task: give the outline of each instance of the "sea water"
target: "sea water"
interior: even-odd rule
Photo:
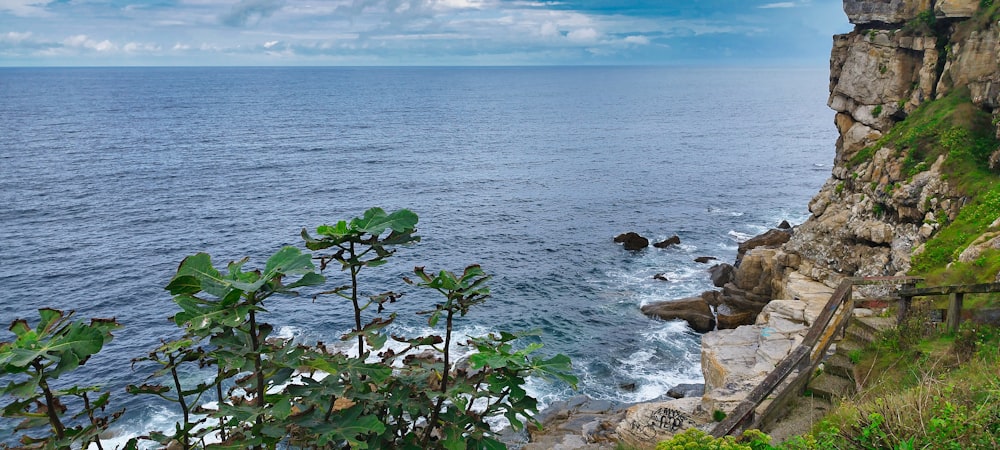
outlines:
[[[177,336],[179,330],[166,319],[178,310],[164,288],[184,256],[206,250],[218,265],[247,256],[258,265],[283,245],[301,245],[299,230],[360,215],[371,206],[417,212],[422,242],[399,250],[390,265],[362,272],[362,288],[369,292],[393,290],[407,294],[390,309],[400,314],[393,332],[412,336],[430,331],[420,311],[438,299],[399,281],[416,266],[457,271],[477,262],[492,276],[492,298],[458,322],[459,334],[473,336],[501,330],[539,332],[544,354],[567,353],[581,381],[577,393],[564,385],[532,379],[531,392],[545,403],[579,394],[626,402],[655,399],[678,383],[701,383],[699,336],[684,323],[649,319],[638,311],[643,304],[697,295],[712,286],[700,255],[732,263],[738,242],[787,220],[795,224],[808,217],[807,203],[829,174],[837,134],[826,102],[827,68],[532,67],[528,68],[78,68],[0,69],[0,323],[35,317],[42,306],[75,311],[78,318],[115,317],[124,325],[113,342],[66,381],[99,382],[112,392],[112,406],[128,408],[120,424],[126,434],[171,427],[176,411],[124,393],[125,384],[141,382],[147,374],[130,368],[130,359],[146,355],[161,339]],[[269,300],[266,319],[282,334],[303,342],[334,341],[353,326],[349,305],[334,299],[305,297]],[[627,252],[611,238],[631,230],[657,241],[678,234],[680,246]],[[331,286],[345,282],[342,272],[328,269]]]

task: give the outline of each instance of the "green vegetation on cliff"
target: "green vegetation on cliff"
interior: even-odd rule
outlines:
[[[911,274],[926,276],[930,282],[947,284],[992,282],[1000,268],[1000,252],[993,250],[985,251],[972,262],[957,262],[959,254],[985,232],[998,231],[989,227],[1000,215],[1000,176],[989,169],[989,157],[1000,145],[995,136],[995,127],[990,114],[974,105],[966,88],[953,91],[943,98],[923,104],[903,121],[898,123],[876,143],[860,151],[849,160],[848,164],[855,166],[871,159],[876,151],[884,147],[891,148],[902,161],[901,176],[909,178],[929,169],[940,156],[946,156],[942,169],[942,178],[952,185],[961,196],[961,209],[953,218],[940,209],[935,220],[943,226],[912,259]]]
[[[1000,215],[1000,177],[989,169],[989,155],[1000,147],[995,135],[995,130],[989,114],[973,105],[966,89],[960,89],[939,100],[926,103],[906,120],[898,124],[880,141],[904,155],[903,169],[909,177],[928,168],[941,154],[946,156],[941,177],[951,183],[963,197],[961,210],[952,220],[940,214],[946,224],[926,243],[922,252],[913,257],[911,273],[926,276],[936,281],[948,283],[959,282],[991,282],[998,271],[987,272],[998,263],[985,259],[970,263],[962,263],[961,267],[949,266],[968,245],[985,232]]]

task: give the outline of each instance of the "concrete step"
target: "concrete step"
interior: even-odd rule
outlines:
[[[874,342],[878,335],[877,333],[873,333],[871,330],[854,325],[847,327],[846,334],[846,338],[850,338],[862,344],[866,345]]]
[[[855,336],[861,341],[867,343],[873,342],[884,330],[892,328],[896,326],[896,319],[887,317],[855,317],[848,328],[848,334]]]
[[[855,351],[861,351],[868,345],[862,342],[849,333],[847,338],[836,342],[836,347],[835,354],[839,354],[846,357],[850,357],[851,353]]]
[[[811,380],[807,388],[812,392],[813,396],[825,399],[834,402],[851,395],[855,393],[855,385],[853,381],[825,372]]]
[[[824,360],[824,371],[831,374],[853,381],[854,379],[854,365],[851,361],[848,356],[835,353]]]

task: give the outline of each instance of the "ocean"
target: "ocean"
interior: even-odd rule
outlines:
[[[206,250],[218,265],[247,256],[258,265],[283,245],[302,246],[299,231],[361,215],[368,207],[409,208],[418,214],[421,243],[400,249],[389,265],[362,272],[362,287],[372,293],[390,289],[406,295],[390,309],[400,314],[394,333],[412,335],[428,331],[426,318],[414,315],[438,299],[399,281],[416,266],[457,271],[474,262],[492,276],[493,297],[458,322],[459,334],[474,336],[497,331],[539,331],[543,354],[567,353],[581,382],[576,393],[564,385],[532,381],[532,393],[546,403],[579,394],[625,402],[653,400],[678,383],[700,383],[700,336],[682,323],[645,318],[638,309],[646,303],[697,295],[712,286],[700,255],[732,263],[739,242],[787,220],[795,225],[808,218],[807,203],[829,175],[837,135],[827,102],[828,68],[526,67],[520,68],[0,68],[0,322],[4,327],[17,318],[36,320],[38,307],[75,310],[77,318],[114,317],[124,325],[111,344],[65,382],[99,382],[112,392],[112,407],[128,408],[119,426],[124,434],[171,428],[176,414],[167,407],[125,394],[124,386],[146,377],[129,364],[179,332],[167,319],[178,310],[164,288],[184,256]],[[348,303],[304,296],[270,301],[265,319],[282,334],[304,342],[334,341],[353,324]],[[678,234],[680,246],[629,252],[611,240],[629,230],[657,241]],[[332,285],[344,280],[339,270],[327,270]]]

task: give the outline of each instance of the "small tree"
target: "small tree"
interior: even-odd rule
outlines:
[[[318,256],[322,272],[331,261],[340,262],[342,270],[347,271],[350,276],[349,284],[340,286],[323,294],[335,294],[352,302],[358,345],[358,356],[364,358],[364,330],[379,329],[389,324],[394,317],[386,319],[378,317],[364,327],[361,313],[373,305],[377,305],[377,313],[383,312],[385,302],[394,302],[399,296],[392,292],[371,296],[367,302],[362,303],[359,293],[359,274],[363,267],[377,267],[386,263],[388,257],[395,252],[391,247],[420,241],[420,237],[415,235],[418,216],[411,211],[403,209],[387,214],[382,208],[370,208],[360,217],[353,218],[349,221],[342,220],[333,225],[323,225],[316,228],[317,238],[312,237],[304,228],[301,233],[307,248],[314,251],[336,248],[336,253]]]

